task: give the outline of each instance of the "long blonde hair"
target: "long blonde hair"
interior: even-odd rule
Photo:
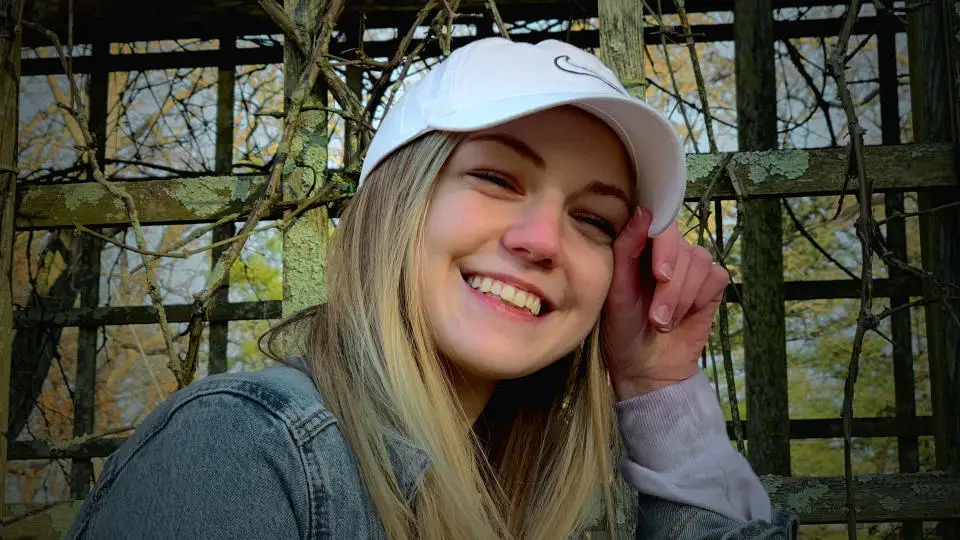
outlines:
[[[266,333],[267,353],[277,358],[272,349],[280,330],[301,321],[307,323],[300,346],[327,407],[340,419],[339,426],[353,451],[362,478],[389,538],[527,538],[551,540],[568,536],[583,527],[589,504],[599,492],[611,511],[613,471],[612,399],[601,355],[600,333],[596,325],[582,347],[544,369],[521,379],[501,382],[480,418],[472,427],[460,406],[429,329],[419,284],[419,244],[436,178],[462,137],[447,133],[431,133],[394,152],[371,173],[344,212],[329,249],[326,280],[329,299],[324,304],[298,313]],[[432,460],[411,506],[405,499],[391,466],[384,435],[397,432],[428,451]]]

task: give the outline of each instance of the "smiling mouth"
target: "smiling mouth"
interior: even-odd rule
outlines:
[[[487,276],[476,274],[468,277],[464,275],[464,280],[476,291],[487,296],[498,299],[503,303],[537,317],[544,315],[550,309],[545,301],[536,294]]]

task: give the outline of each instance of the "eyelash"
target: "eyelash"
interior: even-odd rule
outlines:
[[[503,174],[491,171],[477,171],[470,173],[470,175],[483,180],[490,182],[507,189],[516,190],[515,186],[513,182],[510,178]]]
[[[616,231],[614,226],[607,221],[593,216],[581,216],[576,217],[583,222],[598,229],[612,240],[616,239]]]
[[[516,191],[515,185],[511,179],[505,175],[492,171],[477,171],[469,173],[470,175],[482,180],[492,183],[500,187]],[[612,240],[616,238],[617,234],[614,225],[603,219],[590,215],[579,215],[575,218],[597,229]]]

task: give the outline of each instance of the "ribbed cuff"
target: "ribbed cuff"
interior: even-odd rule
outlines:
[[[683,381],[615,405],[622,437],[629,457],[638,464],[657,472],[667,472],[679,470],[721,445],[730,445],[726,430],[725,419],[710,382],[703,372],[698,372],[695,376]]]

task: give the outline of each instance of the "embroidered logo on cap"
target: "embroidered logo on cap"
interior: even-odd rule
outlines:
[[[614,90],[623,95],[627,95],[622,89],[591,69],[577,64],[572,61],[569,55],[561,55],[554,58],[554,63],[557,68],[563,71],[573,74],[584,75],[596,78]]]

